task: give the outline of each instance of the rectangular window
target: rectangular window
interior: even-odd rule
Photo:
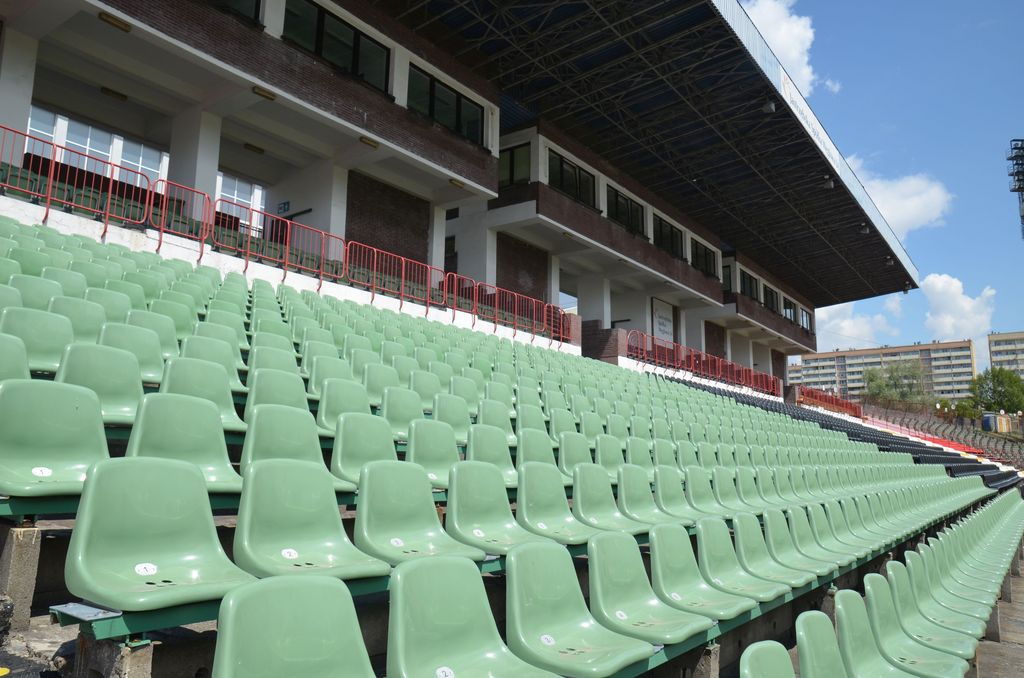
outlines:
[[[514,184],[524,184],[529,182],[530,176],[530,144],[525,144],[516,147],[502,150],[499,155],[499,189]]]
[[[683,232],[672,224],[655,214],[654,217],[654,245],[666,252],[675,258],[680,259],[685,258],[685,237]]]
[[[122,149],[121,166],[126,170],[135,170],[133,171],[122,171],[119,179],[124,182],[141,185],[143,182],[136,172],[146,176],[151,183],[158,181],[162,155],[161,151],[130,140],[124,139]]]
[[[29,135],[38,139],[53,142],[56,123],[56,114],[33,106],[30,110],[30,116],[28,128]],[[51,158],[52,147],[48,144],[30,138],[26,144],[25,152],[33,155]]]
[[[722,270],[722,282],[723,290],[727,292],[732,292],[732,286],[731,265],[723,265]]]
[[[800,308],[800,326],[809,331],[811,331],[812,327],[812,321],[811,314],[806,309]]]
[[[779,298],[778,294],[775,290],[765,286],[764,289],[764,306],[770,311],[778,313],[779,309]]]
[[[553,150],[549,150],[548,175],[548,185],[568,195],[575,200],[591,207],[596,207],[595,179],[593,175],[564,158]]]
[[[231,203],[219,203],[218,211],[238,218],[241,224],[249,226],[250,209],[262,210],[262,199],[255,200],[257,192],[262,193],[262,189],[255,185],[242,179],[221,173],[220,178],[220,189],[218,197]],[[257,224],[264,220],[257,219]],[[254,237],[261,234],[254,232]]]
[[[76,153],[65,153],[64,163],[90,172],[103,173],[107,171],[108,165],[104,161],[109,161],[112,139],[111,133],[98,129],[77,121],[69,120],[66,147]],[[92,156],[87,158],[83,156]]]
[[[287,0],[285,10],[285,22],[282,37],[295,45],[315,54],[336,68],[362,80],[379,90],[386,92],[388,88],[389,50],[384,46],[310,0]]]
[[[796,309],[795,303],[790,299],[784,297],[783,304],[783,314],[785,318],[795,323],[797,322]]]
[[[609,185],[607,191],[607,217],[625,228],[630,232],[639,235],[643,235],[645,231],[644,224],[644,209],[640,204]]]
[[[260,21],[260,0],[214,0],[213,4],[237,15],[256,22]]]
[[[432,119],[456,133],[478,144],[483,145],[484,112],[482,106],[415,66],[410,66],[408,97],[407,104],[408,108]]]
[[[690,264],[708,276],[718,277],[718,268],[717,253],[713,250],[694,238],[691,238],[691,255]]]
[[[745,271],[741,270],[740,273],[740,290],[741,294],[756,301],[760,301],[759,286],[759,281],[754,277]]]

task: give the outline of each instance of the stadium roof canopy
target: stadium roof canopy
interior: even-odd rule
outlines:
[[[918,272],[904,248],[737,0],[589,1],[543,2],[532,0],[378,0],[376,4],[422,35],[452,51],[457,58],[502,88],[502,127],[515,130],[542,116],[686,213],[719,233],[727,245],[749,256],[821,307],[917,287]]]

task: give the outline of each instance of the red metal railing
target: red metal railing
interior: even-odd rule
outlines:
[[[782,383],[779,378],[679,344],[654,337],[638,330],[630,330],[627,334],[627,357],[662,367],[687,371],[704,378],[753,389],[760,392],[776,396],[782,396]]]
[[[202,191],[162,179],[151,184],[147,175],[0,125],[0,189],[28,197],[34,203],[45,204],[44,223],[53,204],[88,213],[104,222],[103,236],[111,218],[126,224],[147,225],[159,232],[157,251],[162,247],[165,233],[197,241],[201,262],[208,241],[216,249],[245,259],[244,271],[254,261],[282,268],[282,281],[291,270],[317,278],[321,287],[324,279],[367,289],[373,298],[380,293],[425,305],[445,307],[473,315],[473,326],[478,318],[513,329],[513,334],[523,331],[561,343],[571,339],[571,325],[564,311],[557,306],[410,259],[310,227],[228,199],[213,200]]]
[[[853,416],[858,418],[862,417],[862,409],[860,405],[846,400],[832,394],[805,386],[799,386],[799,391],[797,399],[798,404],[802,404],[820,407],[828,410]]]

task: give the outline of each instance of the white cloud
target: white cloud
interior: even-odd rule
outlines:
[[[928,302],[929,308],[925,317],[925,326],[936,340],[949,340],[974,339],[976,356],[979,368],[988,364],[988,349],[986,336],[992,328],[991,320],[995,309],[996,289],[986,286],[977,297],[972,297],[965,293],[962,281],[947,274],[936,274],[932,273],[923,279],[920,286]]]
[[[898,336],[898,330],[890,324],[888,318],[882,313],[872,315],[855,313],[855,302],[849,302],[816,310],[816,322],[817,346],[819,351],[830,351],[838,349],[876,347],[891,337]]]
[[[810,62],[810,51],[815,38],[815,32],[811,17],[795,14],[793,10],[797,0],[742,0],[743,7],[785,69],[804,96],[810,96],[814,88],[821,80]],[[823,85],[834,94],[842,88],[840,83],[831,79],[825,79]]]
[[[886,312],[895,318],[901,317],[902,313],[902,297],[894,294],[887,297],[883,305]]]
[[[922,173],[893,177],[884,177],[867,168],[862,158],[855,154],[847,158],[848,163],[860,179],[868,193],[897,236],[902,240],[911,231],[924,227],[942,224],[951,207],[954,196],[941,181]]]

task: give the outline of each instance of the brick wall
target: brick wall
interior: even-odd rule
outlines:
[[[709,321],[704,321],[705,341],[705,353],[717,356],[723,358],[727,358],[726,345],[726,330],[721,326]]]
[[[592,358],[616,364],[618,356],[625,356],[627,352],[627,331],[622,329],[600,329],[600,321],[594,320],[581,322],[581,348],[583,356]]]
[[[431,203],[357,172],[350,172],[348,180],[348,198],[346,228],[346,240],[359,242],[419,261],[426,261],[428,252],[428,237],[431,215]]]
[[[498,233],[496,247],[496,286],[531,297],[555,303],[559,300],[548,300],[549,256],[545,250],[503,233]]]
[[[343,74],[309,54],[270,36],[257,27],[216,9],[210,4],[193,0],[165,0],[161,2],[139,2],[135,0],[106,0],[106,4],[123,12],[135,21],[142,23],[268,85],[276,91],[289,94],[329,114],[361,127],[371,134],[395,144],[452,172],[493,190],[497,190],[497,160],[488,151],[421,116],[395,104],[390,96],[374,89],[356,78]]]
[[[772,349],[771,354],[772,374],[785,382],[786,380],[787,356],[782,352]]]

